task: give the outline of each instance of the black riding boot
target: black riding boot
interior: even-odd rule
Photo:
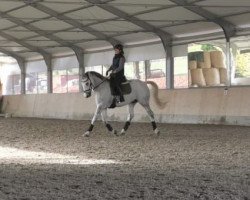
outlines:
[[[125,101],[122,93],[121,87],[120,85],[122,81],[124,76],[120,75],[121,74],[117,74],[112,76],[111,77],[111,83],[114,88],[115,93],[118,95],[117,101],[119,102],[123,102]]]
[[[125,100],[123,95],[121,95],[120,98],[120,102],[124,102]]]
[[[117,85],[117,90],[119,94],[120,100],[120,102],[124,102],[125,100],[123,96],[121,88],[118,86]]]

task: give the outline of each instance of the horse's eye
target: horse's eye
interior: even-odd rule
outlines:
[[[87,86],[90,84],[87,82],[86,85]]]

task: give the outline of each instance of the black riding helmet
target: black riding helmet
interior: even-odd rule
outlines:
[[[116,44],[114,47],[114,49],[116,49],[120,50],[120,52],[123,56],[124,52],[123,49],[123,45],[119,44]]]

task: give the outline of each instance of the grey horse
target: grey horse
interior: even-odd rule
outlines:
[[[87,131],[82,136],[89,136],[94,127],[94,123],[100,113],[102,117],[102,120],[107,128],[110,132],[117,135],[117,132],[110,125],[107,120],[107,110],[114,102],[114,96],[112,95],[110,86],[109,79],[94,71],[90,71],[85,73],[82,78],[81,83],[83,89],[84,95],[87,98],[91,96],[93,90],[96,95],[96,103],[97,107],[94,115],[92,119],[91,124]],[[135,79],[129,81],[131,88],[131,93],[124,95],[125,101],[120,103],[116,104],[116,107],[120,107],[128,105],[128,115],[127,120],[123,128],[119,134],[124,135],[130,125],[131,121],[134,116],[134,107],[137,102],[144,107],[149,117],[155,134],[159,135],[160,132],[155,123],[154,114],[149,105],[150,93],[149,89],[146,84],[151,84],[154,89],[154,98],[157,105],[161,108],[165,106],[166,102],[161,102],[158,97],[158,86],[154,82],[150,81],[145,82]]]

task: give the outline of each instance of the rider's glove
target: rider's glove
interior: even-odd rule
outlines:
[[[110,71],[112,70],[107,70],[106,72],[106,76],[108,76],[109,72]]]
[[[110,75],[110,77],[114,77],[115,76],[115,72],[113,70]]]

